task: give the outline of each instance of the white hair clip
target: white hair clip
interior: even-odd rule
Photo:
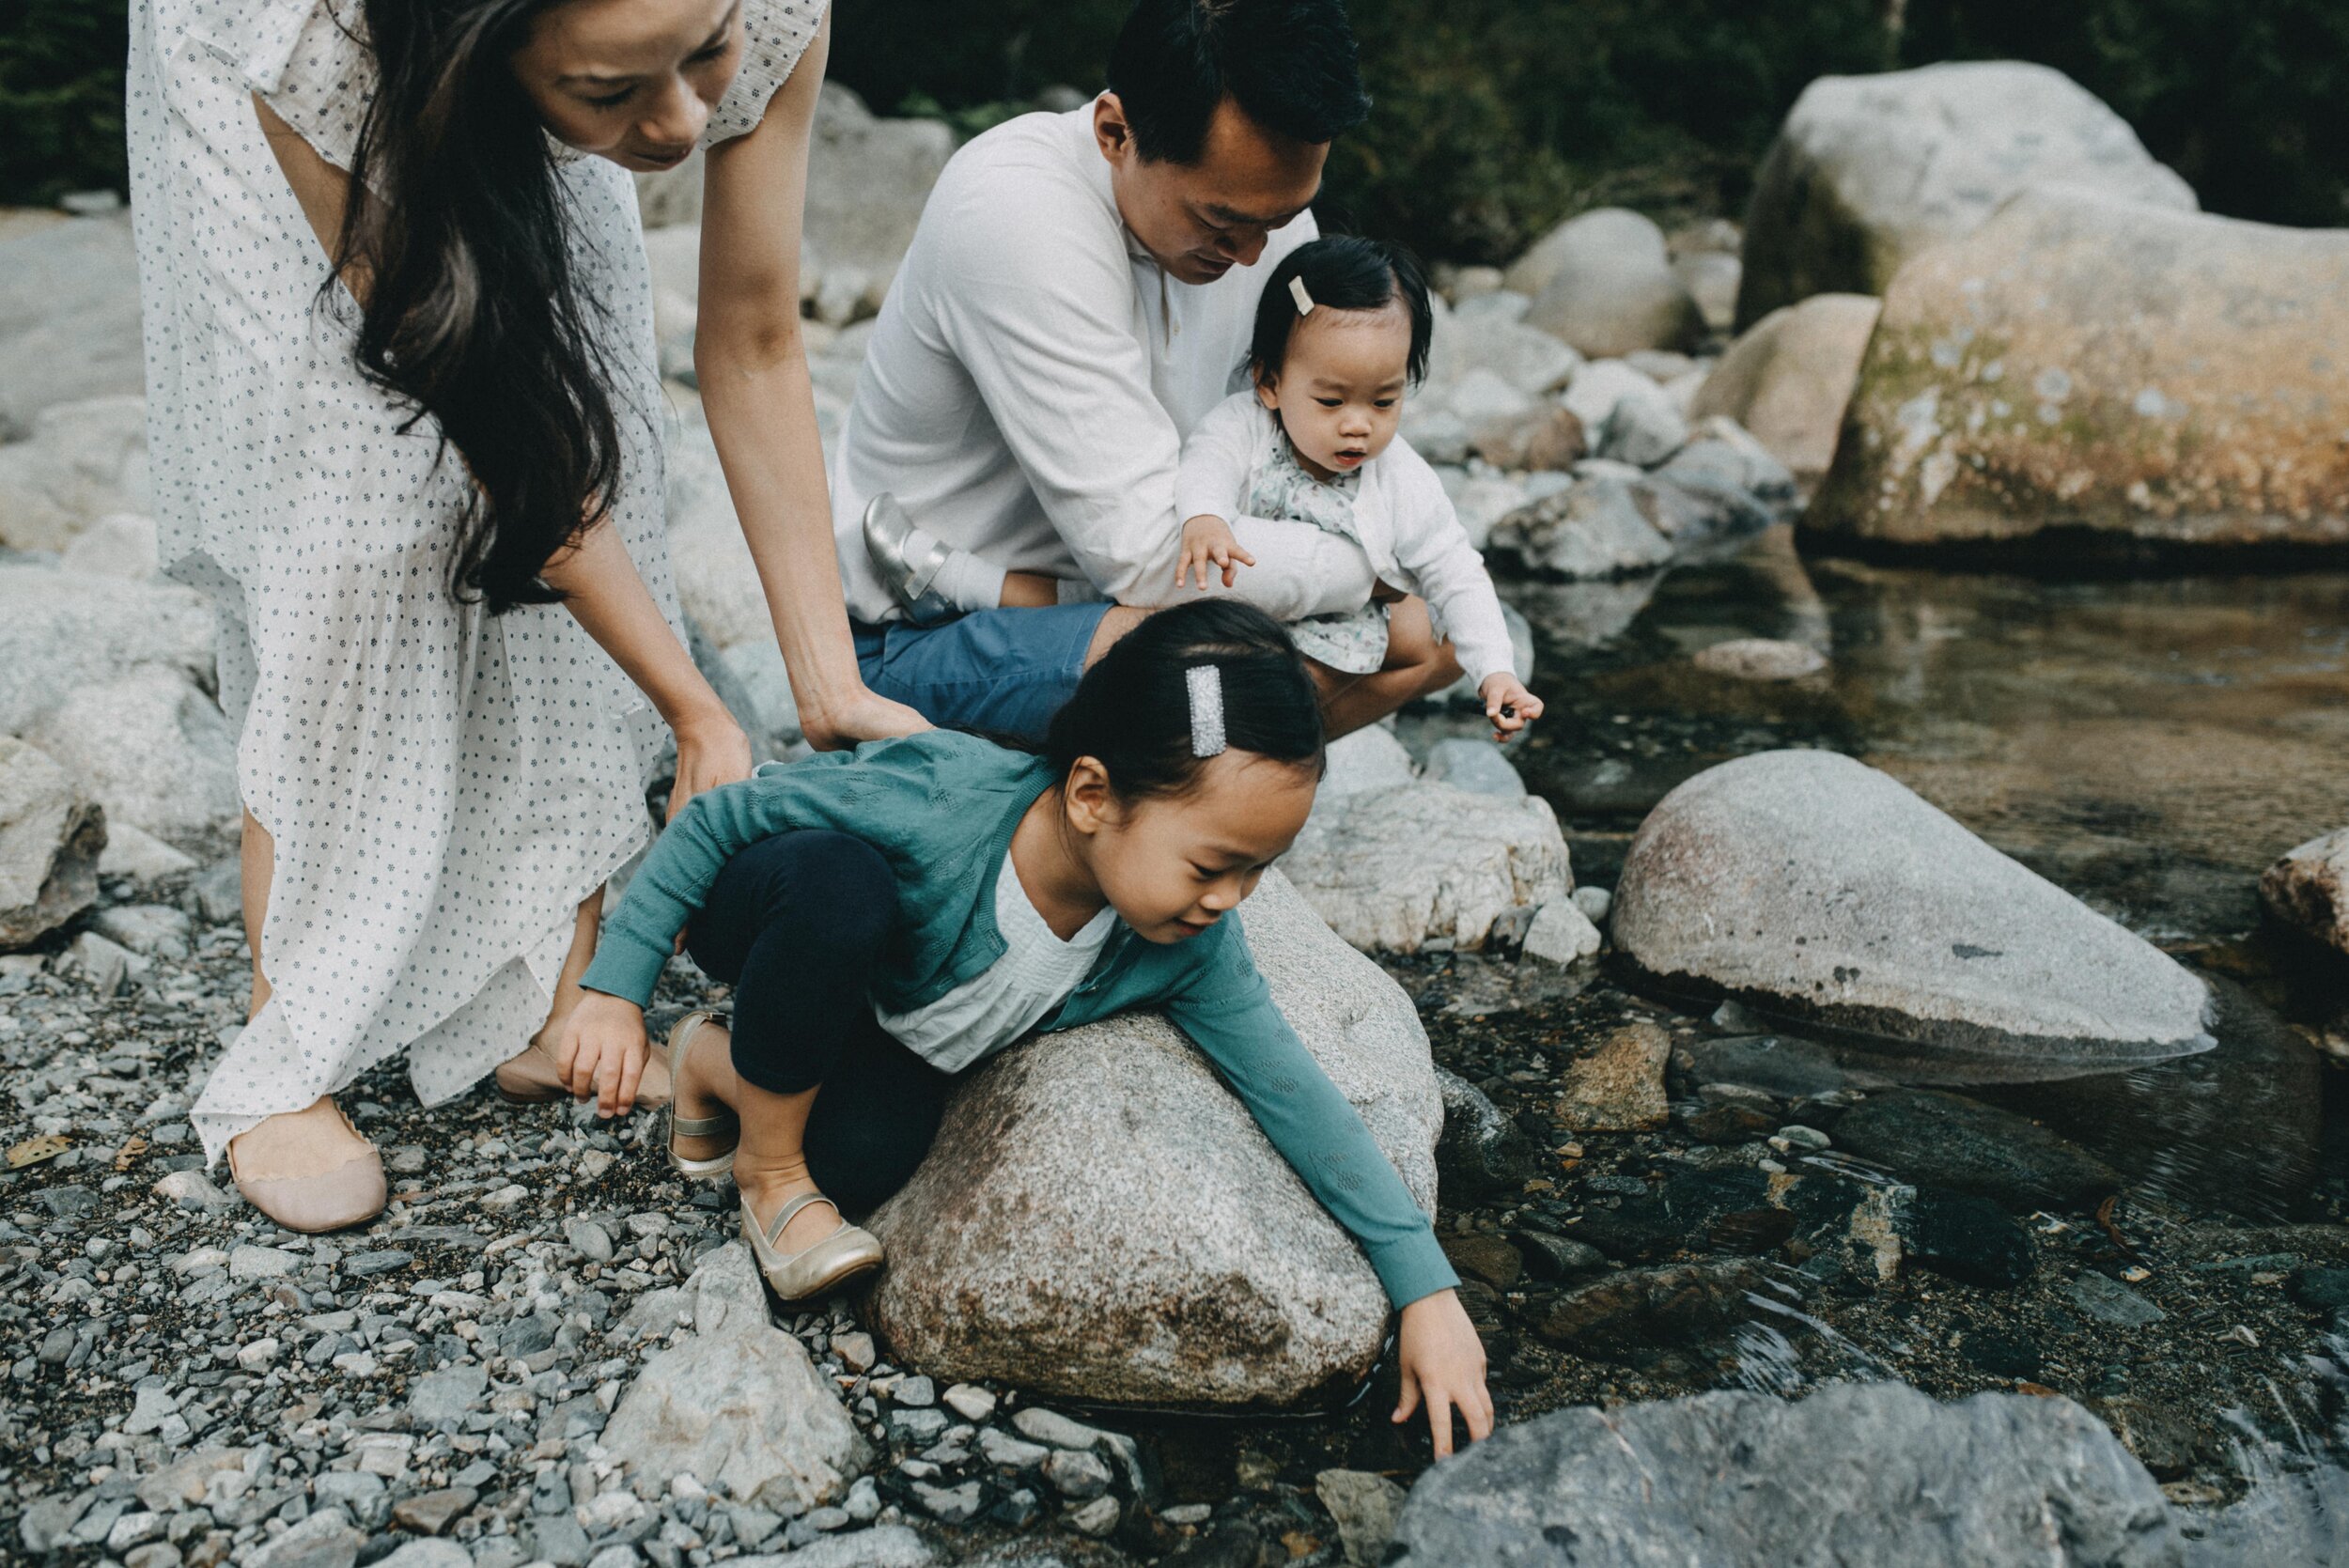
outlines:
[[[1289,284],[1289,289],[1300,316],[1309,315],[1315,303],[1309,292],[1302,275],[1293,275]]]
[[[1214,757],[1227,749],[1220,666],[1204,664],[1186,669],[1193,756],[1201,758]]]

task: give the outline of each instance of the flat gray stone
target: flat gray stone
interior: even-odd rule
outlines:
[[[1504,1561],[1518,1568],[1776,1568],[1780,1565],[1900,1564],[1902,1568],[1974,1568],[1986,1563],[2060,1562],[2067,1568],[2180,1568],[2183,1545],[2155,1481],[2100,1421],[2069,1400],[1992,1392],[1947,1405],[1897,1383],[1826,1387],[1797,1405],[1749,1392],[1719,1392],[1605,1411],[1585,1407],[1558,1411],[1501,1431],[1427,1471],[1409,1494],[1386,1560],[1392,1568],[1445,1568]]]
[[[745,1246],[736,1241],[706,1254],[688,1283],[695,1295],[695,1330],[684,1343],[651,1357],[626,1391],[598,1440],[615,1457],[658,1479],[689,1472],[712,1489],[770,1503],[786,1495],[805,1508],[832,1500],[866,1461],[866,1449],[832,1386],[819,1374],[801,1341],[770,1322],[764,1291]]]
[[[2158,950],[1990,846],[1886,774],[1831,752],[1784,751],[1754,754],[1705,770],[1671,792],[1645,820],[1627,852],[1610,923],[1617,949],[1662,984],[1736,999],[1878,1037],[1877,1049],[1926,1059],[1947,1054],[2113,1068],[2209,1049],[2209,993],[2202,982]]]

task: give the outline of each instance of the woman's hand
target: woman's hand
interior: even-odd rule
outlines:
[[[824,703],[803,702],[800,705],[801,729],[810,745],[817,751],[844,750],[862,742],[923,732],[935,727],[915,709],[878,694],[860,682],[839,699]]]
[[[1437,1458],[1448,1457],[1454,1450],[1453,1416],[1455,1409],[1467,1424],[1470,1440],[1482,1440],[1493,1430],[1493,1406],[1486,1384],[1486,1358],[1482,1343],[1455,1290],[1444,1290],[1413,1301],[1401,1310],[1398,1362],[1401,1378],[1401,1401],[1390,1418],[1396,1423],[1406,1422],[1423,1401]]]
[[[1510,673],[1497,673],[1486,677],[1480,685],[1480,694],[1497,742],[1503,742],[1544,712],[1544,704]]]
[[[558,1077],[579,1100],[596,1097],[598,1113],[606,1117],[629,1114],[633,1110],[637,1090],[650,1053],[642,1008],[625,1000],[596,991],[586,991],[559,1029],[554,1050]]]
[[[729,713],[721,706],[712,712],[679,722],[674,728],[677,756],[676,776],[668,799],[664,821],[672,821],[695,794],[749,777],[753,766],[748,737]]]
[[[1181,534],[1181,548],[1174,582],[1178,588],[1195,572],[1197,586],[1203,592],[1209,588],[1211,579],[1219,570],[1223,587],[1235,586],[1237,565],[1255,566],[1255,558],[1239,545],[1226,519],[1203,513],[1185,521]]]

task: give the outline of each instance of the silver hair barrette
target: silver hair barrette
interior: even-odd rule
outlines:
[[[1191,735],[1191,748],[1194,757],[1208,758],[1227,750],[1220,666],[1204,664],[1186,669]]]
[[[1309,292],[1302,275],[1295,275],[1290,279],[1289,289],[1300,316],[1309,315],[1315,303]]]

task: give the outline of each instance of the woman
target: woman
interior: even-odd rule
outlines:
[[[241,1190],[281,1226],[325,1231],[369,1219],[384,1202],[381,1160],[330,1097],[372,1063],[404,1049],[420,1099],[436,1104],[494,1069],[509,1098],[550,1098],[563,1092],[539,1041],[576,1003],[605,881],[644,842],[643,772],[666,722],[679,755],[671,807],[749,770],[747,742],[683,651],[662,541],[661,413],[646,269],[629,171],[668,167],[708,146],[700,365],[708,413],[812,735],[820,745],[916,728],[919,719],[863,690],[846,630],[798,318],[796,269],[807,144],[826,44],[822,0],[137,0],[127,113],[147,338],[150,447],[166,568],[216,596],[223,705],[239,723],[246,928],[255,961],[251,1021],[216,1067],[191,1117],[212,1157],[226,1147]]]

